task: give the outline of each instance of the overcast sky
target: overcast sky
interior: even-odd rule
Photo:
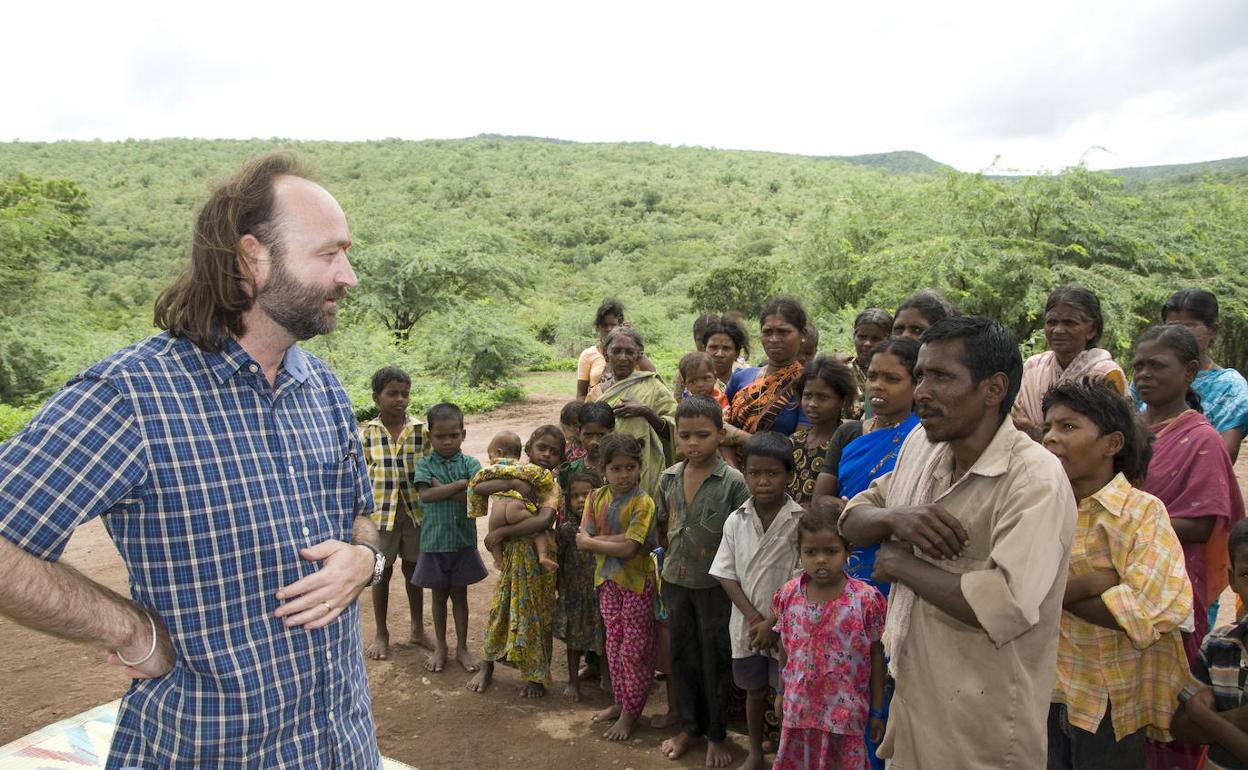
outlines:
[[[5,6],[0,140],[281,137],[330,140],[454,138],[486,133],[537,135],[581,141],[634,141],[826,155],[916,150],[961,169],[1059,169],[1084,159],[1093,168],[1174,163],[1248,155],[1248,3],[1244,0],[1052,0],[1024,3],[1000,2],[642,2],[372,3],[98,2],[87,3],[15,3]]]

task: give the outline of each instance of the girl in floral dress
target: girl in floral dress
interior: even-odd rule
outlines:
[[[780,640],[780,661],[782,666],[781,731],[780,743],[773,767],[777,770],[866,770],[869,766],[864,734],[869,719],[872,740],[882,739],[885,665],[881,640],[887,603],[880,592],[865,582],[848,576],[844,569],[850,548],[838,531],[835,516],[822,512],[810,512],[800,517],[797,532],[799,556],[804,575],[785,584],[774,597],[772,610]]]

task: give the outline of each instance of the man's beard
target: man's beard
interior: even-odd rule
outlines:
[[[317,287],[302,284],[286,269],[284,259],[274,259],[269,282],[257,295],[256,301],[266,314],[298,340],[306,340],[318,335],[327,334],[336,327],[337,315],[324,310],[324,302],[328,299],[341,299],[346,293],[345,287],[336,287],[330,294]]]

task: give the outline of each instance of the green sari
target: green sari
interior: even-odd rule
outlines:
[[[652,409],[668,426],[668,438],[660,437],[647,420],[641,417],[617,418],[616,431],[635,437],[642,444],[641,488],[654,498],[659,494],[659,481],[663,472],[672,462],[673,455],[671,438],[675,429],[675,414],[677,403],[668,387],[664,385],[655,372],[635,371],[631,376],[613,384],[597,398],[613,408],[631,400]]]

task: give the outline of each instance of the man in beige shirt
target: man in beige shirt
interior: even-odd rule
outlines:
[[[880,757],[891,758],[892,770],[1044,768],[1046,761],[1046,721],[1054,681],[1062,600],[1077,505],[1059,461],[1014,427],[1008,416],[1021,382],[1021,361],[1015,336],[998,323],[981,317],[952,317],[935,324],[924,335],[916,369],[915,409],[922,423],[903,444],[895,468],[849,502],[840,520],[843,531],[854,544],[882,543],[875,565],[875,579],[894,582],[885,637],[896,687]]]

